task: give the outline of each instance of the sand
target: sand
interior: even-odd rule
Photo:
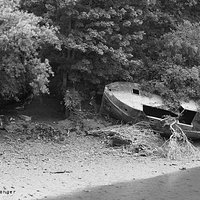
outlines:
[[[132,155],[127,155],[118,149],[108,148],[107,149],[100,138],[90,137],[75,134],[70,136],[67,140],[62,143],[46,142],[40,140],[20,141],[14,141],[1,134],[0,159],[0,191],[13,191],[15,194],[0,194],[0,199],[14,199],[12,200],[37,199],[82,199],[86,200],[91,199],[105,199],[109,197],[104,194],[110,193],[109,199],[135,199],[141,200],[140,195],[132,198],[132,191],[137,181],[146,180],[163,175],[200,166],[200,160],[190,160],[174,161],[156,157],[139,157]],[[121,192],[116,198],[114,190],[119,187],[125,187],[126,195],[122,192],[124,196],[120,196]],[[140,182],[141,186],[139,192],[143,186]],[[139,194],[145,194],[143,192]],[[97,192],[99,190],[102,192]]]

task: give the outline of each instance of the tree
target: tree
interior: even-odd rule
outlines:
[[[199,102],[200,92],[200,42],[200,23],[191,23],[188,21],[186,21],[182,24],[178,25],[177,29],[167,34],[163,35],[161,44],[162,50],[157,61],[152,64],[151,68],[148,68],[148,76],[144,74],[143,83],[144,89],[160,95],[170,104],[179,106],[178,102],[181,99],[187,101],[192,99]],[[144,66],[144,68],[137,71],[140,73],[147,74],[147,70]]]
[[[85,89],[85,85],[96,86],[94,87],[103,86],[108,82],[124,80],[138,82],[142,84],[143,88],[151,92],[161,95],[165,100],[174,104],[181,98],[186,100],[191,98],[195,100],[199,98],[199,66],[198,45],[199,24],[197,23],[199,16],[200,3],[195,0],[171,0],[167,1],[161,0],[127,0],[125,1],[113,0],[108,1],[104,0],[59,0],[53,1],[49,0],[35,1],[22,0],[20,8],[33,12],[38,16],[42,16],[44,20],[54,25],[59,27],[59,37],[62,42],[62,52],[54,52],[50,56],[50,61],[56,65],[56,69],[62,80],[63,89],[65,90],[67,86],[67,82],[77,84]]]
[[[47,59],[40,59],[39,55],[40,51],[43,46],[48,45],[55,46],[58,50],[60,47],[59,38],[56,35],[57,29],[54,27],[43,23],[41,18],[29,13],[19,10],[18,3],[14,1],[8,1],[4,0],[0,2],[0,72],[0,98],[6,100],[17,100],[22,94],[26,92],[29,86],[33,89],[34,93],[44,92],[48,92],[47,83],[48,85],[48,79],[50,75],[54,75]]]
[[[132,80],[131,74],[133,71],[133,65],[139,65],[140,63],[137,53],[137,49],[139,48],[138,42],[142,39],[144,34],[141,30],[143,12],[132,5],[132,1],[122,2],[118,0],[116,1],[85,0],[73,1],[64,0],[50,1],[31,1],[22,0],[22,8],[41,16],[46,20],[56,26],[59,26],[60,35],[59,36],[62,42],[62,51],[49,59],[57,65],[56,70],[59,71],[62,78],[62,87],[64,91],[67,86],[67,82],[82,85],[82,83],[93,85],[104,85],[104,82],[116,80]],[[133,63],[130,69],[129,63]]]

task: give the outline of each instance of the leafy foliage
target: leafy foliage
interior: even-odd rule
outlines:
[[[69,89],[71,90],[66,90],[65,94],[64,95],[64,102],[65,108],[69,110],[70,111],[74,111],[76,109],[81,109],[81,101],[82,99],[79,93],[74,89]]]
[[[20,35],[18,36],[19,50],[22,60],[21,64],[18,68],[29,72],[28,75],[34,83],[30,84],[35,88],[40,88],[43,92],[47,89],[45,86],[48,81],[48,77],[51,73],[48,61],[44,62],[44,58],[48,58],[55,74],[56,85],[60,85],[60,89],[65,92],[68,86],[72,86],[78,88],[86,93],[86,88],[98,90],[102,89],[106,83],[114,81],[132,81],[141,83],[144,90],[161,95],[169,103],[176,104],[180,98],[185,100],[192,99],[199,100],[199,90],[199,35],[200,3],[195,0],[171,0],[167,1],[161,0],[127,0],[123,1],[115,0],[109,1],[101,0],[20,0],[20,9],[28,11],[29,13],[17,10],[24,15],[26,19],[26,24],[32,24],[29,28],[33,26],[38,28],[37,34],[32,36],[25,39]],[[45,44],[58,45],[58,38],[61,43],[61,52]],[[15,54],[7,54],[5,55],[13,55],[12,59],[18,59]],[[14,72],[9,71],[9,76]],[[7,65],[13,63],[7,61]],[[30,59],[27,55],[32,55]],[[6,63],[6,58],[2,61]],[[32,68],[28,65],[36,66]],[[38,16],[36,18],[32,13]],[[22,19],[17,16],[16,19]],[[28,47],[32,45],[33,49]],[[27,74],[24,79],[27,80]],[[58,27],[56,29],[51,26]],[[20,77],[20,81],[24,80]],[[58,37],[55,36],[56,32]]]
[[[198,23],[193,24],[187,21],[178,26],[176,30],[166,34],[162,38],[162,50],[157,61],[153,63],[151,67],[146,72],[146,68],[140,69],[139,73],[145,73],[146,75],[143,79],[143,88],[148,91],[156,93],[162,96],[167,100],[172,103],[176,102],[181,99],[187,101],[190,99],[199,100],[200,92],[200,80],[199,76],[200,72],[199,53],[199,33],[200,27]]]
[[[43,92],[48,92],[47,85],[49,76],[53,74],[49,64],[48,60],[41,60],[39,56],[40,49],[46,44],[53,45],[57,48],[59,48],[59,40],[56,35],[57,29],[47,24],[41,25],[42,18],[38,17],[37,18],[34,14],[30,14],[19,10],[17,4],[12,1],[1,1],[0,10],[0,55],[1,53],[0,62],[0,94],[3,99],[17,99],[20,93],[22,93],[26,91],[28,85],[31,85],[34,89],[34,93]]]
[[[142,10],[134,7],[131,2],[122,2],[118,1],[112,2],[102,1],[98,0],[94,1],[83,0],[77,1],[28,1],[24,0],[22,3],[22,7],[39,15],[49,22],[59,27],[60,33],[60,38],[62,42],[62,52],[56,56],[57,63],[57,67],[62,78],[63,88],[65,90],[67,81],[76,84],[82,85],[82,82],[89,85],[102,85],[106,82],[114,80],[132,80],[131,73],[129,69],[129,64],[135,65],[139,64],[137,55],[138,41],[142,40],[144,33],[140,28],[143,22],[142,17],[143,13]],[[49,59],[55,63],[54,57]]]

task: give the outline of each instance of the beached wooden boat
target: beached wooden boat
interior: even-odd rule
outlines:
[[[104,113],[108,113],[112,116],[116,118],[125,122],[129,122],[136,123],[142,121],[146,121],[150,122],[151,127],[156,131],[161,133],[163,135],[170,136],[171,132],[168,125],[164,125],[164,117],[168,115],[173,117],[177,117],[179,116],[177,125],[178,124],[187,136],[192,139],[200,139],[200,118],[199,107],[197,103],[193,101],[185,102],[180,102],[181,107],[175,112],[171,112],[163,102],[161,97],[153,94],[149,96],[143,95],[139,85],[135,83],[123,82],[115,82],[105,86],[104,94],[102,99],[101,112]],[[177,115],[177,111],[182,115]]]

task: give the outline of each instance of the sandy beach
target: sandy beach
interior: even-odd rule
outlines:
[[[104,187],[105,193],[111,190],[113,185],[121,188],[120,184],[133,184],[143,180],[149,180],[154,177],[180,171],[186,171],[190,168],[200,167],[200,160],[191,160],[173,161],[166,158],[150,157],[139,157],[135,155],[129,155],[118,149],[110,148],[105,147],[101,139],[96,137],[89,137],[73,134],[65,142],[57,144],[52,142],[36,141],[14,141],[5,136],[5,134],[1,134],[0,157],[0,190],[4,191],[13,191],[13,194],[0,194],[3,199],[23,200],[26,199],[60,199],[82,199],[86,200],[91,199],[96,195],[95,199],[107,199],[100,193],[95,193],[90,197],[83,195],[88,194],[95,188]],[[112,194],[110,199],[125,199],[123,198],[111,198]],[[127,195],[132,193],[127,191]],[[140,199],[139,196],[135,199]],[[80,193],[81,195],[75,196]],[[114,194],[115,189],[113,189]]]

